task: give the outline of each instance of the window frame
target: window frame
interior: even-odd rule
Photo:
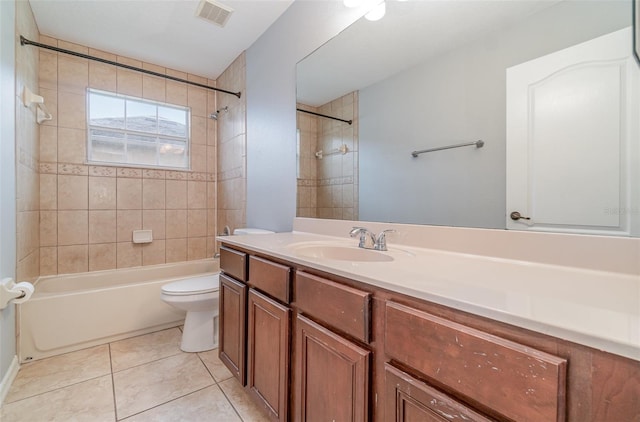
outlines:
[[[119,167],[151,169],[181,171],[192,171],[191,160],[191,107],[184,106],[127,95],[101,90],[91,88],[87,88],[86,93],[86,119],[87,133],[86,146],[87,152],[86,157],[86,161],[88,165]],[[182,167],[174,166],[166,166],[159,164],[148,164],[127,162],[105,161],[93,160],[92,155],[93,145],[91,133],[92,129],[103,130],[124,135],[125,158],[127,153],[127,148],[130,142],[127,135],[150,137],[155,137],[156,152],[155,157],[158,163],[159,154],[157,149],[159,140],[177,141],[185,142],[186,154],[186,166]],[[186,133],[186,137],[182,137],[170,135],[162,135],[157,132],[150,132],[131,129],[127,129],[126,125],[127,119],[127,101],[131,101],[155,107],[156,113],[156,122],[158,122],[158,111],[159,107],[165,107],[185,112]],[[124,100],[124,128],[116,128],[91,124],[91,103],[90,98],[91,94],[95,94]]]

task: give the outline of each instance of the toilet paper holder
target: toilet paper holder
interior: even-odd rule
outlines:
[[[0,309],[5,309],[12,300],[15,303],[22,303],[30,298],[34,290],[33,285],[27,282],[17,283],[16,284],[12,278],[4,278],[0,283]]]

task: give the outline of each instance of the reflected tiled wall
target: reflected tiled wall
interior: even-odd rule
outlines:
[[[223,73],[217,80],[218,86],[233,92],[242,92],[242,97],[238,98],[230,94],[217,93],[217,106],[220,111],[217,122],[219,127],[218,138],[218,170],[217,177],[218,219],[217,223],[220,233],[226,225],[232,230],[236,228],[246,226],[246,114],[245,53],[242,53]],[[228,111],[221,111],[228,106]]]
[[[318,187],[317,164],[318,160],[315,155],[318,150],[318,119],[316,116],[302,112],[297,112],[298,145],[297,146],[297,211],[296,216],[301,217],[317,218],[317,185]],[[314,112],[318,112],[317,108],[301,104],[297,104],[297,108]]]
[[[17,279],[21,281],[26,280],[32,281],[39,276],[39,182],[38,172],[39,154],[38,141],[40,128],[36,121],[36,110],[34,106],[24,107],[19,97],[16,100],[16,160],[17,182],[16,190],[17,198]],[[37,49],[22,47],[17,43],[16,48],[16,93],[20,96],[25,86],[38,95],[38,65],[39,57]],[[16,34],[17,40],[21,34],[30,39],[38,40],[38,30],[28,1],[16,1]]]
[[[337,219],[358,220],[358,97],[357,92],[352,92],[331,102],[311,110],[323,114],[353,121],[352,125],[335,120],[318,117],[302,117],[302,113],[298,113],[298,127],[301,131],[300,162],[300,173],[302,177],[298,179],[298,216]],[[306,119],[316,119],[315,128],[317,129],[315,150],[325,152],[322,159],[315,158],[313,147],[313,125]],[[338,152],[341,145],[346,145],[348,153],[344,154]],[[311,178],[315,170],[316,177],[315,186]],[[313,210],[315,194],[315,216]]]
[[[212,256],[215,250],[216,216],[216,122],[206,117],[216,109],[213,91],[51,51],[40,49],[40,90],[54,118],[40,126],[40,275],[83,272],[199,259]],[[86,165],[86,91],[87,87],[191,107],[191,171],[177,171]],[[41,35],[40,42],[212,86],[215,81],[100,51]],[[153,229],[153,242],[145,245],[132,243],[132,231],[138,229]]]

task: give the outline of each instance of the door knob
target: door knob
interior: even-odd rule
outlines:
[[[522,219],[527,220],[531,220],[529,219],[531,218],[522,216],[518,211],[511,212],[510,217],[510,218],[515,221]]]

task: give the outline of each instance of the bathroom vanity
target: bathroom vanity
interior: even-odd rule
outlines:
[[[547,305],[561,304],[563,286],[553,289],[541,279],[537,286],[526,286],[539,276],[570,278],[569,270],[556,266],[517,262],[450,252],[391,245],[386,253],[357,248],[357,240],[297,232],[260,236],[222,237],[221,242],[220,335],[219,357],[273,421],[444,421],[448,420],[501,421],[640,421],[640,357],[637,345],[615,346],[616,340],[599,338],[597,333],[577,333],[573,337],[565,326],[547,321],[543,311],[528,318],[490,303],[494,301],[526,306],[524,299],[529,290],[549,289],[541,294],[552,299]],[[638,282],[638,277],[580,270],[576,274],[590,289],[599,276],[615,283]],[[573,307],[582,299],[578,291],[574,300]],[[496,297],[503,285],[505,297]],[[526,285],[514,278],[519,272]]]

